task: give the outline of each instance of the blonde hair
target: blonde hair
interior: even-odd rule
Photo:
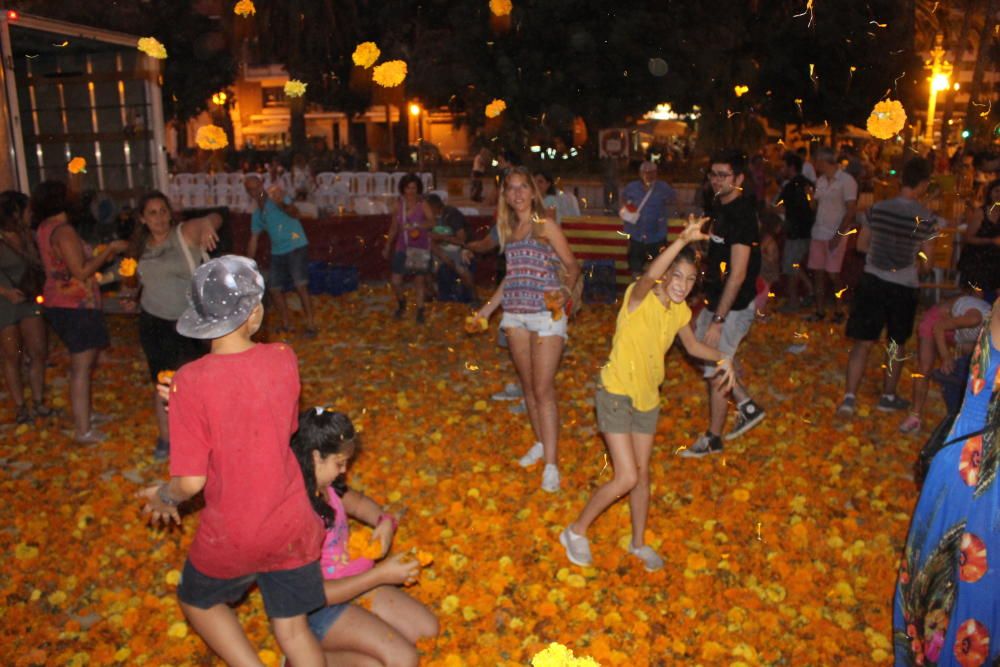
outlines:
[[[546,217],[546,213],[541,193],[536,185],[529,169],[521,166],[511,168],[503,178],[497,210],[497,231],[501,252],[512,235],[518,222],[516,213],[512,207],[507,203],[505,195],[508,184],[513,176],[521,176],[528,183],[531,190],[532,204],[532,217],[540,219]]]

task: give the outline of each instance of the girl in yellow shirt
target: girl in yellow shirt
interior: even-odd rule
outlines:
[[[591,566],[592,560],[586,532],[594,520],[620,497],[628,493],[633,534],[629,552],[642,560],[648,572],[661,569],[665,561],[644,540],[650,494],[649,463],[660,406],[659,388],[664,378],[664,356],[677,336],[688,352],[695,357],[718,362],[720,370],[716,380],[731,388],[733,381],[731,359],[697,340],[690,326],[691,310],[685,302],[697,278],[696,256],[687,244],[709,238],[700,228],[706,219],[697,220],[692,216],[679,237],[652,261],[640,279],[628,288],[618,316],[609,362],[602,369],[595,401],[599,428],[605,439],[614,466],[614,478],[596,491],[575,521],[562,532],[560,539],[570,561],[581,566]]]

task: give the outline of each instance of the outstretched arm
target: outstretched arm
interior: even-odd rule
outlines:
[[[684,229],[677,238],[650,263],[646,271],[638,280],[630,295],[629,312],[633,311],[643,300],[656,283],[673,263],[679,253],[688,243],[707,239],[710,237],[701,231],[701,226],[710,219],[706,218],[696,218],[691,214]]]

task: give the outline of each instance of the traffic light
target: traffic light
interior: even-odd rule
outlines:
[[[962,140],[963,139],[968,139],[971,135],[971,131],[968,129],[964,129],[961,133]]]

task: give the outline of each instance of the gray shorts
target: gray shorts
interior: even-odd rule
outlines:
[[[790,275],[801,269],[803,271],[806,267],[811,239],[807,238],[805,239],[787,239],[784,241],[782,262],[782,273],[785,275]]]
[[[718,345],[719,351],[728,356],[734,357],[739,344],[747,335],[756,316],[755,305],[752,301],[749,306],[741,310],[733,310],[729,312],[723,325],[722,332]],[[700,311],[696,322],[695,331],[696,337],[699,341],[703,339],[715,313],[705,308]],[[718,366],[713,362],[707,362],[704,367],[704,377],[708,378],[714,376],[718,371]]]
[[[648,411],[635,410],[630,397],[610,393],[599,385],[595,397],[595,404],[599,430],[604,433],[628,433],[655,434],[660,410],[660,406]]]

